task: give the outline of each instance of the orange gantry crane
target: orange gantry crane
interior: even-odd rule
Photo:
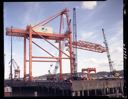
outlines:
[[[71,75],[73,74],[74,70],[74,63],[73,61],[74,55],[72,50],[74,46],[75,47],[86,50],[91,51],[97,52],[101,53],[106,51],[104,47],[98,44],[83,41],[73,42],[72,41],[72,37],[71,24],[70,26],[71,21],[68,14],[69,10],[65,8],[61,11],[53,16],[52,16],[41,22],[33,26],[29,25],[30,26],[26,26],[26,29],[10,28],[6,28],[6,35],[10,36],[23,37],[24,39],[24,80],[26,80],[26,62],[29,62],[29,79],[31,82],[32,78],[32,62],[59,62],[60,71],[60,75],[59,76],[60,80],[62,80],[62,59],[69,59],[70,61],[70,71]],[[58,33],[47,33],[42,31],[42,32],[37,31],[33,28],[35,28],[41,25],[42,26],[44,26],[54,19],[60,16],[60,24]],[[38,39],[42,39],[44,40],[59,51],[59,56],[54,56],[51,52],[47,51],[44,47],[42,47],[32,40],[34,38]],[[46,52],[50,56],[33,56],[32,53],[32,44],[34,44],[41,49]],[[69,41],[68,42],[69,54],[66,54],[62,49],[62,42],[65,40]],[[63,15],[67,16],[66,17],[66,22],[67,28],[66,32],[62,33],[62,28],[63,24],[62,24],[64,20],[63,19]],[[26,39],[30,40],[29,41],[29,60],[26,59]],[[57,47],[52,43],[48,40],[53,40],[58,41],[59,47],[59,48]],[[34,60],[36,58],[49,59],[53,59],[51,60]],[[63,54],[67,57],[62,57],[62,55]]]

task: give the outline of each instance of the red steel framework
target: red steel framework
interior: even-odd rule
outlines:
[[[69,10],[65,8],[66,9],[64,9],[55,15],[50,17],[43,21],[33,26],[30,25],[25,28],[27,29],[23,29],[11,28],[6,28],[6,35],[10,36],[23,37],[24,39],[24,80],[26,80],[26,62],[29,62],[29,79],[31,82],[32,78],[32,62],[59,62],[60,70],[60,75],[59,77],[61,81],[62,79],[62,59],[69,59],[70,61],[70,70],[71,76],[74,72],[74,64],[73,60],[74,56],[72,49],[72,47],[77,47],[77,48],[101,53],[106,51],[107,50],[103,47],[101,45],[89,42],[81,41],[76,42],[72,42],[72,35],[70,23],[71,22],[68,15]],[[32,29],[35,27],[41,25],[43,26],[47,24],[54,19],[58,17],[59,15],[60,17],[60,22],[59,33],[47,33],[37,32]],[[55,56],[53,55],[45,49],[33,41],[32,42],[32,38],[42,39],[46,41],[46,42],[50,44],[59,51],[59,56]],[[36,45],[38,47],[44,51],[51,56],[33,56],[32,53],[32,43]],[[66,39],[68,42],[69,43],[65,45],[68,45],[69,49],[69,55],[67,55],[63,50],[62,52],[62,48],[61,44],[64,39]],[[65,33],[62,33],[63,14],[64,15],[66,16],[67,30]],[[26,59],[26,39],[30,40],[29,41],[29,60]],[[55,46],[55,45],[48,41],[50,40],[54,40],[59,41],[59,48]],[[31,60],[34,58],[52,59],[55,59],[53,60]],[[62,55],[63,54],[67,57],[62,57]]]
[[[90,75],[90,74],[92,71],[96,73],[96,68],[85,68],[87,69],[82,69],[82,74],[84,74],[84,71],[87,71],[87,80],[92,80],[91,76]]]

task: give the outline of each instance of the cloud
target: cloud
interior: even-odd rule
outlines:
[[[80,32],[80,39],[85,40],[91,38],[93,36],[94,32],[85,32],[83,30],[81,34]]]
[[[24,17],[23,17],[24,21],[23,21],[23,24],[27,25],[26,24],[34,24],[35,21],[34,18],[35,16],[38,16],[36,15],[37,13],[39,14],[38,12],[40,12],[39,8],[40,9],[40,2],[36,2],[36,3],[35,2],[28,2],[28,3],[24,3],[25,7],[26,7],[26,11],[25,10]],[[37,11],[39,11],[37,12]],[[42,11],[42,10],[41,10]]]
[[[92,10],[93,9],[96,7],[97,3],[96,1],[84,1],[83,3],[82,1],[82,6],[80,6],[84,9]]]
[[[5,6],[3,12],[4,14],[4,18],[7,18],[7,11]]]
[[[119,21],[117,24],[115,31],[114,29],[115,35],[113,35],[110,39],[108,43],[109,43],[111,49],[111,53],[112,51],[114,54],[115,51],[113,50],[117,50],[118,52],[122,52],[121,48],[122,50],[123,48],[123,25],[122,21]],[[119,51],[119,49],[120,49],[120,50]]]
[[[80,9],[80,6],[77,6],[74,8],[79,9]]]
[[[86,63],[96,64],[94,65],[98,66],[107,66],[104,64],[108,64],[106,60],[104,59],[102,59],[102,61],[97,60],[99,59],[92,58],[88,58],[90,59],[86,59],[82,60]]]
[[[123,21],[122,20],[118,22],[115,27],[117,27],[112,31],[115,31],[115,35],[110,39],[111,44],[113,44],[114,41],[115,43],[120,41],[123,40]]]
[[[109,71],[109,64],[108,64],[108,61],[107,58],[103,58],[99,60],[98,58],[94,57],[94,58],[81,58],[78,60],[78,63],[79,63],[79,67],[81,67],[81,68],[78,68],[80,72],[81,71],[81,68],[89,68],[90,67],[90,68],[96,68],[96,70],[97,72],[106,70],[105,71]],[[85,63],[83,64],[83,63]],[[82,63],[81,63],[82,62]],[[82,67],[81,66],[82,66]],[[84,67],[83,67],[84,66]]]

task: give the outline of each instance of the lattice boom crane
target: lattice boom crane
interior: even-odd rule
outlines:
[[[108,45],[104,31],[103,27],[102,29],[103,36],[104,40],[104,43],[106,47],[107,55],[108,60],[110,69],[110,73],[114,72],[113,71],[113,67],[110,55]],[[109,75],[112,76],[112,75],[113,74]]]

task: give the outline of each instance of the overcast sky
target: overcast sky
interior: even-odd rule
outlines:
[[[64,8],[68,8],[70,10],[69,15],[71,20],[72,18],[73,10],[74,6],[76,8],[77,22],[77,26],[78,40],[80,40],[92,42],[100,44],[104,47],[103,41],[104,41],[101,29],[104,28],[109,47],[111,58],[114,63],[113,64],[115,69],[118,70],[122,70],[123,68],[123,0],[108,0],[106,1],[100,1],[86,2],[88,1],[80,2],[5,2],[4,5],[4,28],[14,26],[12,27],[18,28],[25,29],[27,25],[34,25],[50,16],[54,15]],[[108,62],[107,55],[106,53],[100,53],[92,52],[84,50],[78,50],[78,72],[80,72],[82,68],[95,67],[97,71],[97,72],[102,71],[109,71],[109,66]],[[13,37],[13,57],[16,61],[20,67],[21,73],[21,77],[23,77],[23,38],[17,37]],[[5,35],[5,30],[4,33],[4,43],[5,65],[5,78],[8,78],[9,76],[10,71],[8,62],[10,61],[10,51],[11,53],[10,46],[10,37]],[[49,67],[50,69],[50,64],[53,64],[53,68],[52,66],[51,71],[52,73],[55,65],[55,63],[33,63],[33,76],[38,76],[49,73],[48,72]],[[38,40],[34,39],[37,43],[55,55],[58,55],[56,50],[43,40]],[[33,55],[38,56],[48,55],[34,45],[33,46]],[[64,62],[63,60],[63,73],[69,73],[70,71],[69,61],[65,60]],[[59,21],[57,20],[52,22],[54,23],[49,24],[53,29],[54,32],[57,32],[59,28],[58,27]],[[27,60],[28,58],[28,50],[29,46],[28,45],[28,40],[27,43]],[[27,74],[28,72],[28,65],[27,63]],[[54,45],[54,41],[49,41],[52,42]],[[65,24],[64,28],[65,30],[66,26]],[[55,45],[57,46],[56,42]],[[58,71],[59,73],[59,68]]]

